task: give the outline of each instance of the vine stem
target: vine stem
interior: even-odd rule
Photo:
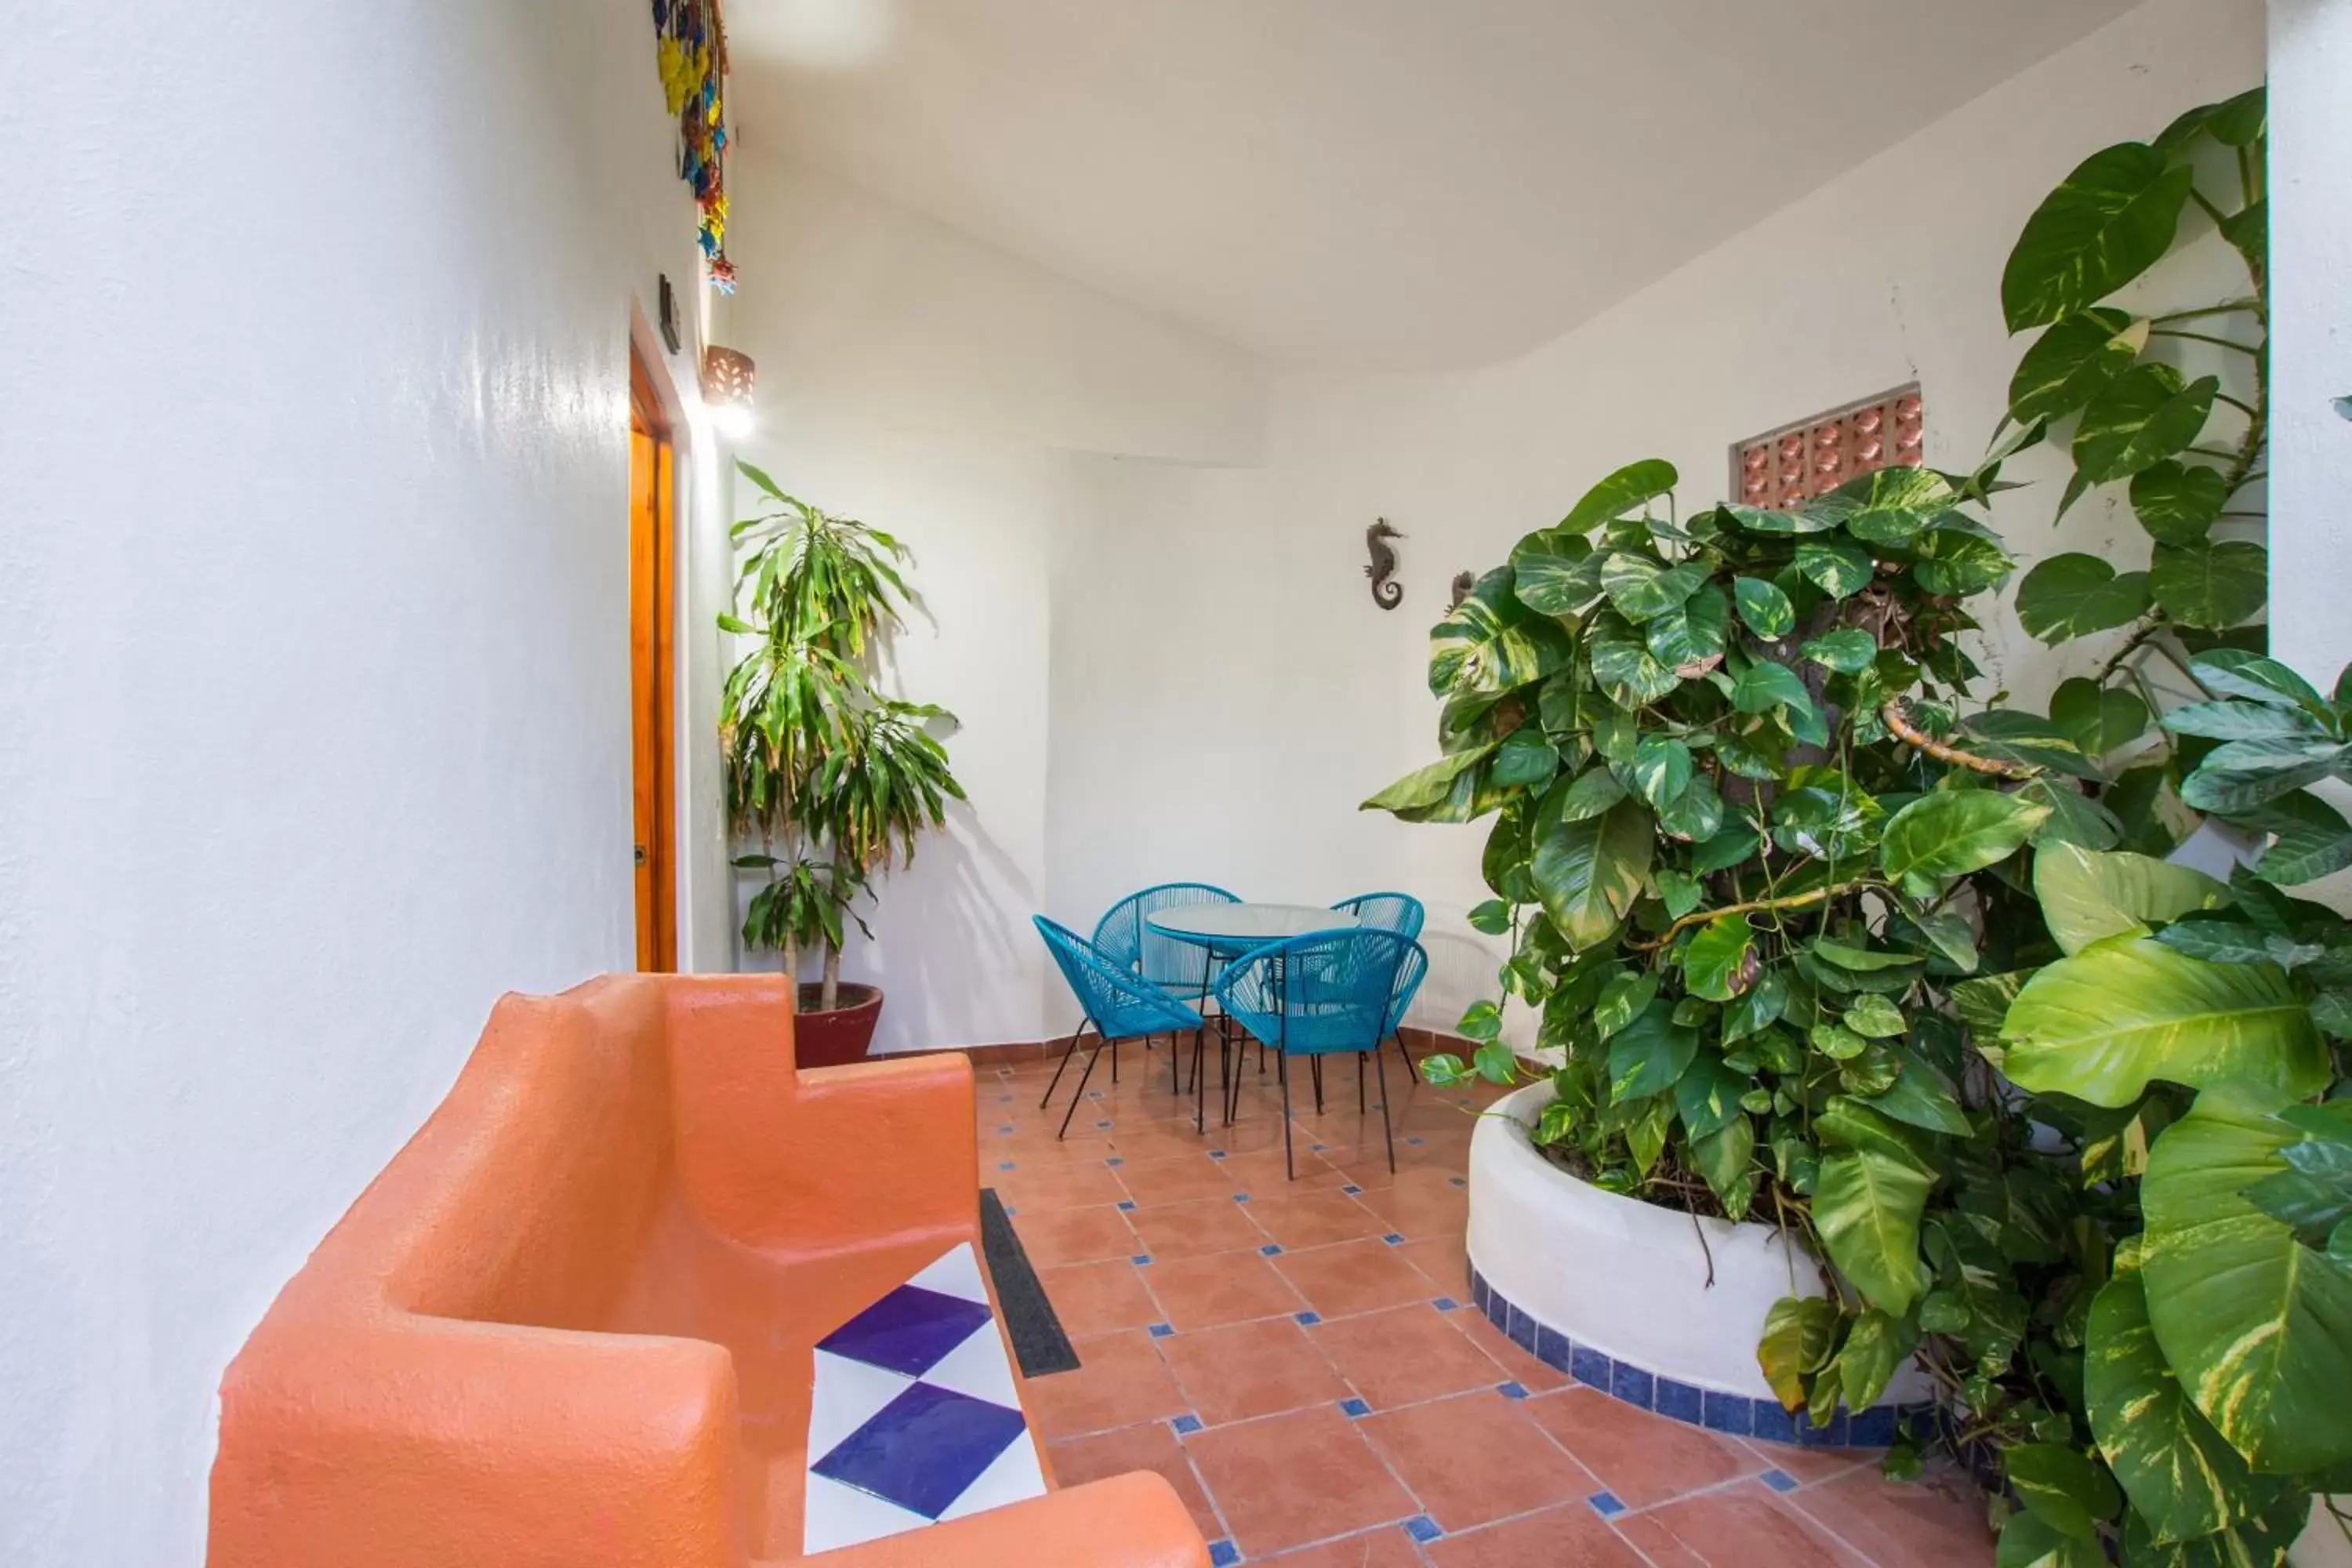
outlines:
[[[2261,317],[2263,313],[2263,302],[2258,299],[2249,298],[2235,300],[2211,306],[2158,315],[2149,319],[2154,325],[2231,314],[2249,313]]]
[[[2094,678],[2094,684],[2103,687],[2132,655],[2164,630],[2166,623],[2160,613],[2157,616],[2141,626],[2100,668]]]
[[[1937,760],[1990,776],[2023,781],[2038,777],[2042,770],[2035,767],[1975,755],[1933,739],[1910,722],[1899,699],[1891,699],[1878,711],[1882,721],[1899,741]]]
[[[1649,942],[1628,943],[1630,950],[1644,952],[1655,951],[1667,945],[1685,929],[1731,914],[1785,910],[1809,907],[1851,892],[1887,885],[1874,879],[1864,878],[1843,883],[1830,884],[1801,893],[1741,902],[1709,910],[1696,910],[1673,922],[1658,938]]]
[[[2263,351],[2259,346],[2246,344],[2217,335],[2158,327],[2151,328],[2151,335],[2199,342],[2234,350],[2251,356],[2259,357]]]

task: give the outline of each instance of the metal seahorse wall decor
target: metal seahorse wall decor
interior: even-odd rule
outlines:
[[[1370,559],[1364,571],[1370,580],[1372,599],[1381,608],[1393,610],[1402,598],[1402,585],[1393,580],[1400,562],[1397,552],[1388,541],[1405,537],[1381,517],[1367,531],[1367,544]]]
[[[1475,588],[1477,578],[1474,572],[1465,570],[1457,574],[1452,582],[1450,608],[1458,608]]]

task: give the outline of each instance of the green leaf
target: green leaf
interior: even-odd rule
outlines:
[[[1712,570],[1706,563],[1694,561],[1667,569],[1649,557],[1618,551],[1604,557],[1600,579],[1612,605],[1630,622],[1643,623],[1680,606],[1708,579]]]
[[[2011,331],[2056,321],[2095,303],[2157,263],[2171,246],[2192,182],[2189,169],[2171,165],[2163,153],[2141,143],[2126,142],[2095,153],[2077,166],[2031,216],[2004,268],[2001,294],[2004,317]]]
[[[2231,147],[2250,147],[2263,137],[2266,132],[2266,95],[2263,88],[2256,87],[2215,106],[2204,128],[2219,142]]]
[[[2347,747],[2336,742],[2290,737],[2268,737],[2231,742],[2209,752],[2181,786],[2182,800],[2199,809],[2237,816],[2336,772],[2347,755]]]
[[[1871,667],[1879,650],[1878,642],[1869,632],[1856,627],[1827,632],[1802,644],[1802,657],[1839,673],[1854,674]]]
[[[1901,1069],[1893,1086],[1876,1096],[1867,1098],[1865,1103],[1885,1117],[1931,1132],[1968,1137],[1973,1131],[1952,1081],[1916,1051],[1906,1051],[1900,1055]]]
[[[2142,930],[2147,925],[2171,921],[2193,911],[2218,909],[2230,901],[2226,886],[2204,873],[2130,852],[2095,852],[2055,843],[2037,851],[2033,871],[2034,891],[2046,923],[2063,953],[2074,954],[2101,940]]]
[[[1635,789],[1654,806],[1663,809],[1677,800],[1691,784],[1694,765],[1691,749],[1681,740],[1656,734],[1644,735],[1637,746],[1630,769]]]
[[[1734,708],[1743,713],[1763,713],[1782,706],[1805,711],[1814,710],[1811,697],[1800,678],[1786,666],[1766,659],[1758,659],[1734,679],[1729,698]]]
[[[2243,819],[2246,826],[2277,836],[2257,863],[2255,868],[2265,880],[2282,886],[2292,886],[2318,879],[2352,865],[2352,826],[2336,809],[2307,792],[2298,792],[2271,802]]]
[[[1630,798],[1598,816],[1572,822],[1552,819],[1538,826],[1531,870],[1538,897],[1559,933],[1579,952],[1599,945],[1613,934],[1638,899],[1651,862],[1654,843],[1648,812]]]
[[[2275,941],[2292,947],[2284,938],[2268,936],[2257,927],[2235,919],[2190,919],[2169,926],[2156,934],[2154,940],[2187,956],[2218,963],[2259,963],[2277,961],[2270,943]]]
[[[2004,1474],[2026,1509],[2063,1533],[2088,1540],[2095,1535],[2099,1522],[2113,1518],[2122,1504],[2114,1482],[2096,1464],[2071,1447],[2048,1442],[2013,1445],[2003,1451]]]
[[[1522,786],[1539,792],[1550,784],[1559,769],[1559,752],[1538,727],[1526,727],[1515,731],[1503,742],[1488,775],[1488,784],[1495,787]]]
[[[2021,427],[2078,412],[2137,360],[2147,340],[2148,324],[2110,307],[2075,312],[2051,325],[2025,353],[2011,380],[2008,419]]]
[[[1841,1024],[1825,1023],[1813,1025],[1808,1035],[1812,1048],[1834,1061],[1844,1062],[1860,1058],[1868,1047],[1868,1042],[1864,1037]]]
[[[721,614],[717,616],[717,623],[721,630],[736,635],[758,635],[758,628],[737,616],[728,614]]]
[[[1403,777],[1360,804],[1360,810],[1413,811],[1433,806],[1446,799],[1456,779],[1486,760],[1495,748],[1486,747],[1441,759]]]
[[[1512,594],[1510,568],[1491,572],[1431,634],[1430,687],[1433,694],[1443,697],[1460,692],[1499,694],[1543,679],[1566,663],[1574,646],[1560,626],[1529,612]]]
[[[2228,500],[2226,481],[2221,472],[2205,465],[2185,465],[2175,459],[2164,459],[2146,468],[2132,479],[2129,492],[2130,506],[2144,529],[2159,543],[2183,545],[2204,538]]]
[[[1835,1304],[1823,1297],[1787,1297],[1776,1301],[1769,1312],[1757,1351],[1759,1370],[1785,1409],[1794,1411],[1805,1405],[1804,1377],[1829,1363],[1840,1319]]]
[[[1597,630],[1589,651],[1593,679],[1617,706],[1630,710],[1643,708],[1676,689],[1683,679],[1671,668],[1658,661],[1643,643],[1619,637],[1601,636]]]
[[[1473,929],[1484,934],[1499,936],[1507,933],[1511,929],[1512,916],[1510,906],[1499,899],[1486,900],[1473,908],[1465,918]]]
[[[1653,618],[1645,629],[1645,640],[1653,656],[1664,665],[1681,672],[1688,667],[1705,664],[1721,656],[1726,650],[1728,611],[1722,593],[1711,585],[1703,585],[1680,605]]]
[[[1847,482],[1812,502],[1807,510],[1812,516],[1840,524],[1855,539],[1881,545],[1908,544],[1930,521],[1952,510],[1962,499],[1944,476],[1929,468],[1897,466],[1877,469]]]
[[[1658,998],[1610,1040],[1609,1067],[1611,1101],[1618,1105],[1670,1090],[1691,1065],[1698,1047],[1697,1029],[1674,1023],[1674,1003]]]
[[[1692,994],[1720,1002],[1728,1002],[1753,985],[1759,974],[1752,929],[1745,914],[1723,914],[1701,928],[1685,949],[1683,958],[1686,987]]]
[[[2239,697],[2274,706],[2296,706],[2319,714],[2326,710],[2316,691],[2291,668],[2265,657],[2233,648],[2219,648],[2191,657],[2189,667],[2195,679],[2210,690],[2222,696]]]
[[[2101,1452],[2156,1541],[2166,1543],[2208,1535],[2223,1528],[2251,1478],[2247,1464],[2186,1397],[2153,1332],[2141,1269],[2137,1266],[2120,1270],[2096,1295],[2087,1323],[2084,1365],[2084,1393],[2091,1426]]]
[[[1678,472],[1671,463],[1654,458],[1633,462],[1604,479],[1580,499],[1558,526],[1568,533],[1581,534],[1673,490],[1678,482]]]
[[[2016,607],[2020,623],[2030,635],[2051,645],[2132,622],[2146,613],[2151,604],[2147,573],[2117,574],[2106,561],[2086,553],[2063,553],[2039,563],[2028,572],[2017,589]]]
[[[1850,1410],[1865,1410],[1874,1404],[1901,1369],[1909,1363],[1919,1344],[1919,1331],[1904,1318],[1893,1317],[1874,1310],[1865,1310],[1855,1318],[1836,1357],[1836,1382],[1840,1394]]]
[[[2191,627],[2219,630],[2242,624],[2262,609],[2267,595],[2267,552],[2259,543],[2233,541],[2198,541],[2179,545],[2158,544],[2153,552],[2147,584],[2155,599],[2176,623]]]
[[[1846,1028],[1865,1038],[1879,1039],[1896,1037],[1906,1033],[1908,1026],[1901,1011],[1890,998],[1878,994],[1865,994],[1857,997],[1845,1012],[1842,1020]]]
[[[1660,978],[1654,972],[1616,975],[1604,985],[1593,1009],[1592,1019],[1597,1039],[1604,1042],[1618,1033],[1646,1009],[1660,989]]]
[[[1954,984],[1951,994],[1957,1015],[1972,1034],[1984,1043],[1997,1040],[2008,1012],[2032,972],[2014,972],[1980,977]]]
[[[1606,766],[1594,766],[1577,777],[1561,791],[1556,789],[1557,801],[1546,797],[1550,815],[1564,822],[1576,822],[1601,816],[1626,798],[1629,791],[1615,771]]]
[[[2189,957],[2154,941],[2124,936],[2100,942],[2038,972],[2013,1001],[2002,1023],[2003,1070],[2012,1081],[2035,1093],[2064,1093],[2095,1105],[2117,1109],[2133,1103],[2155,1079],[2198,1088],[2242,1078],[2302,1095],[2316,1092],[2329,1079],[2325,1047],[2285,975],[2271,964],[2216,964]]]
[[[2188,384],[2179,371],[2158,361],[2138,364],[2117,378],[2084,410],[2072,447],[2078,471],[2094,484],[2126,479],[2164,459],[2176,457],[2199,440],[2221,386],[2217,378],[2208,375]]]
[[[1918,1247],[1919,1222],[1934,1177],[1916,1164],[1874,1147],[1831,1154],[1822,1160],[1812,1203],[1814,1222],[1828,1258],[1871,1305],[1895,1316],[1906,1314],[1921,1289]]]
[[[1754,1126],[1746,1114],[1736,1115],[1716,1131],[1691,1140],[1693,1162],[1734,1220],[1744,1218],[1754,1192],[1751,1166],[1756,1142]]]
[[[1692,869],[1696,874],[1706,875],[1742,864],[1755,854],[1761,841],[1755,828],[1747,823],[1739,822],[1726,826],[1696,847],[1692,853]]]
[[[1678,920],[1696,910],[1704,900],[1706,891],[1696,879],[1680,870],[1667,868],[1657,869],[1654,874],[1655,891],[1670,920]]]
[[[1482,1000],[1472,1003],[1456,1025],[1456,1032],[1465,1038],[1478,1042],[1492,1042],[1499,1037],[1502,1026],[1501,1013],[1492,1001]]]
[[[1990,590],[2005,582],[2016,564],[1996,540],[1975,529],[1937,524],[1920,534],[1910,548],[1916,559],[1911,574],[1924,590],[1931,594],[1961,596]],[[1947,522],[1961,514],[1948,514]]]
[[[2102,687],[2086,678],[2074,678],[2061,682],[2052,697],[2049,714],[2053,724],[2089,758],[2101,758],[2139,738],[2147,730],[2150,716],[2147,705],[2137,694],[2126,689]]]
[[[1733,589],[1740,617],[1757,637],[1773,642],[1786,637],[1794,629],[1794,609],[1786,594],[1775,584],[1766,580],[1742,576],[1734,579]]]
[[[1739,1102],[1751,1079],[1729,1067],[1721,1058],[1702,1053],[1674,1084],[1676,1110],[1685,1127],[1686,1136],[1693,1142],[1706,1138],[1744,1115]]]
[[[1710,777],[1701,774],[1695,777],[1682,795],[1658,815],[1658,829],[1672,837],[1693,842],[1710,840],[1722,826],[1723,805],[1716,785]]]
[[[1509,559],[1515,595],[1522,605],[1542,616],[1561,617],[1580,613],[1600,595],[1600,561],[1586,538],[1554,529],[1526,535],[1514,549]]]
[[[2233,699],[2183,706],[2166,712],[2161,726],[2168,731],[2223,742],[2280,738],[2324,742],[2327,737],[2320,722],[2304,709]]]
[[[2285,1473],[2321,1469],[2352,1458],[2352,1275],[2298,1244],[2291,1228],[2260,1212],[2242,1194],[2256,1179],[2286,1166],[2279,1152],[2301,1134],[2274,1115],[2285,1100],[2245,1084],[2210,1089],[2154,1144],[2141,1188],[2146,1224],[2141,1254],[2149,1318],[2158,1344],[2195,1406],[2256,1469]]]
[[[1802,540],[1796,548],[1794,563],[1797,571],[1832,598],[1843,599],[1860,590],[1871,581],[1874,568],[1871,555],[1859,545],[1847,541],[1818,538]]]
[[[1996,1548],[1993,1568],[2108,1568],[2107,1555],[2097,1541],[2072,1535],[2057,1529],[2039,1514],[2030,1511],[2013,1513],[2002,1526]]]
[[[1902,808],[1885,826],[1880,847],[1880,862],[1888,876],[1923,896],[1934,891],[1942,879],[1978,870],[2000,861],[2021,847],[2047,816],[2049,807],[2016,796],[1981,790],[1928,795]]]

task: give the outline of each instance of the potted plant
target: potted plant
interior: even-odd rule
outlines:
[[[911,860],[918,838],[943,824],[946,800],[965,798],[931,726],[953,721],[942,709],[892,698],[877,683],[882,647],[913,597],[900,572],[909,556],[898,539],[854,519],[836,517],[785,493],[757,466],[737,464],[770,503],[730,531],[742,552],[736,602],[746,616],[721,615],[721,629],[758,640],[728,675],[719,724],[730,825],[738,836],[757,837],[761,849],[737,857],[736,866],[766,871],[767,880],[751,901],[742,932],[748,947],[779,950],[784,973],[797,977],[808,950],[822,952],[821,979],[797,986],[796,1051],[802,1066],[831,1065],[865,1056],[883,1003],[879,988],[840,980],[846,922],[867,931],[856,907],[883,872]]]

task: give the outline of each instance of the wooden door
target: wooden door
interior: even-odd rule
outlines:
[[[644,363],[633,348],[631,419],[631,644],[636,951],[639,972],[672,972],[677,965],[673,680],[675,457],[670,430]]]

